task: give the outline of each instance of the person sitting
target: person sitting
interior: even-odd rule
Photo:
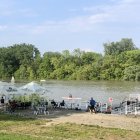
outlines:
[[[4,105],[4,98],[2,96],[1,101],[1,105]]]
[[[90,113],[94,113],[92,112],[96,113],[96,111],[95,107],[96,103],[94,99],[91,97],[90,102],[90,108],[89,106]]]
[[[45,116],[47,113],[49,116],[48,105],[45,104],[44,107],[44,112]]]
[[[62,101],[59,105],[59,107],[64,107],[65,105],[65,101],[63,99]]]
[[[69,94],[69,98],[72,98],[72,94]]]
[[[97,112],[100,113],[101,112],[100,108],[101,110],[101,105],[98,101],[96,104],[96,114]]]
[[[36,107],[35,103],[32,104],[33,110],[33,114],[38,115],[39,112],[37,106]]]
[[[108,114],[111,114],[112,108],[110,104],[107,108],[107,111],[104,113]]]
[[[52,99],[51,104],[53,107],[54,108],[58,107],[57,106],[57,103],[53,100]]]
[[[9,112],[11,113],[15,112],[17,105],[15,100],[11,101],[12,100],[7,101],[9,102]]]

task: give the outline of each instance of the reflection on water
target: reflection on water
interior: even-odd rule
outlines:
[[[52,91],[46,93],[48,97],[58,100],[62,100],[62,97],[67,96],[72,93],[73,97],[81,97],[83,101],[86,101],[90,99],[90,97],[93,97],[96,101],[107,102],[109,97],[111,97],[113,98],[113,102],[114,104],[119,103],[130,94],[134,93],[135,94],[139,93],[140,89],[140,83],[138,82],[131,82],[105,81],[47,81],[46,84],[42,84],[50,91]]]

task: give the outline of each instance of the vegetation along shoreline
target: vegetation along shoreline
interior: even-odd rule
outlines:
[[[103,43],[104,49],[104,55],[94,52],[86,52],[79,49],[80,48],[76,49],[71,52],[69,50],[65,50],[61,52],[45,52],[42,56],[39,50],[34,45],[30,44],[16,44],[12,46],[4,47],[0,47],[0,79],[4,80],[11,79],[12,76],[19,80],[34,80],[45,79],[50,80],[48,79],[61,80],[119,80],[136,81],[140,81],[140,49],[138,49],[130,38],[122,38],[120,41],[107,43]]]

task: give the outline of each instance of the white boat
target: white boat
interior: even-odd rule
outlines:
[[[15,82],[14,76],[12,76],[11,81],[12,84],[16,83]]]
[[[40,82],[47,82],[45,81],[47,80],[44,79],[40,80]]]

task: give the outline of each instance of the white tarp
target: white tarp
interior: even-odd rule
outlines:
[[[18,88],[13,85],[10,84],[12,83],[1,82],[0,80],[0,94],[12,92],[17,92],[18,90]]]
[[[0,97],[4,97],[5,101],[7,101],[15,95],[18,95],[19,93],[19,92],[18,88],[13,85],[10,84],[12,83],[0,82]]]
[[[46,89],[38,84],[34,82],[31,82],[19,88],[20,89],[26,91],[32,92],[36,92],[45,91]]]

